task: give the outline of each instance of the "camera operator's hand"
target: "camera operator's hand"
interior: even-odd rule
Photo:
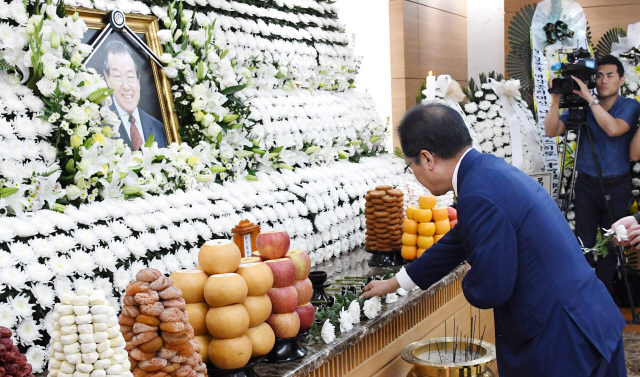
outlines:
[[[562,95],[557,93],[550,93],[552,100],[552,104],[558,104],[559,106],[561,99]],[[552,88],[553,86],[553,80],[549,81],[549,88]]]
[[[590,103],[595,99],[584,82],[578,78],[574,76],[571,76],[574,81],[579,85],[580,89],[581,90],[574,90],[574,94],[576,94],[589,103]]]

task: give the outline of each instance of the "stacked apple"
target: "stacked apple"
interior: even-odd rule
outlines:
[[[411,206],[407,207],[406,216],[403,226],[404,232],[402,239],[402,255],[404,259],[411,260],[415,259],[421,256],[423,252],[444,236],[457,222],[457,213],[455,209],[448,207],[436,207],[436,197],[431,195],[418,197],[419,207]]]
[[[315,317],[315,311],[309,302],[312,292],[312,285],[308,277],[310,270],[310,259],[307,253],[301,250],[293,250],[289,253],[290,238],[286,231],[262,232],[257,236],[256,245],[260,256],[271,270],[273,275],[273,286],[267,293],[272,305],[272,312],[267,321],[275,333],[276,338],[283,339],[295,337],[299,332],[305,331],[310,328]]]

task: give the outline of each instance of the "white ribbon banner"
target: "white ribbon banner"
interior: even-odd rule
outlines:
[[[439,89],[444,96],[444,101],[453,109],[460,114],[472,138],[473,142],[472,147],[478,151],[483,152],[477,138],[475,132],[468,121],[466,115],[460,105],[459,102],[463,101],[465,97],[459,85],[456,81],[451,79],[451,75],[439,75],[436,82]],[[451,86],[452,81],[455,83],[455,86]]]

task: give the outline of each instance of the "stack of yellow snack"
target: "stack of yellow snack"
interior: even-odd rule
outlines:
[[[436,207],[436,196],[419,196],[419,207],[411,206],[407,208],[406,215],[403,226],[404,232],[402,239],[402,256],[404,259],[411,260],[421,256],[424,251],[430,247],[447,233],[450,229],[449,215],[447,207]]]

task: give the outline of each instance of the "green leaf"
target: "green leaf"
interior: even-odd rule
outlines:
[[[148,148],[152,146],[154,142],[154,136],[152,133],[146,141],[144,145],[144,147],[146,147]]]
[[[228,87],[220,91],[221,94],[228,96],[233,94],[244,89],[247,86],[245,85],[236,85],[238,86],[234,86]]]
[[[217,135],[216,140],[219,142],[223,141],[222,140],[222,132],[221,132]]]

